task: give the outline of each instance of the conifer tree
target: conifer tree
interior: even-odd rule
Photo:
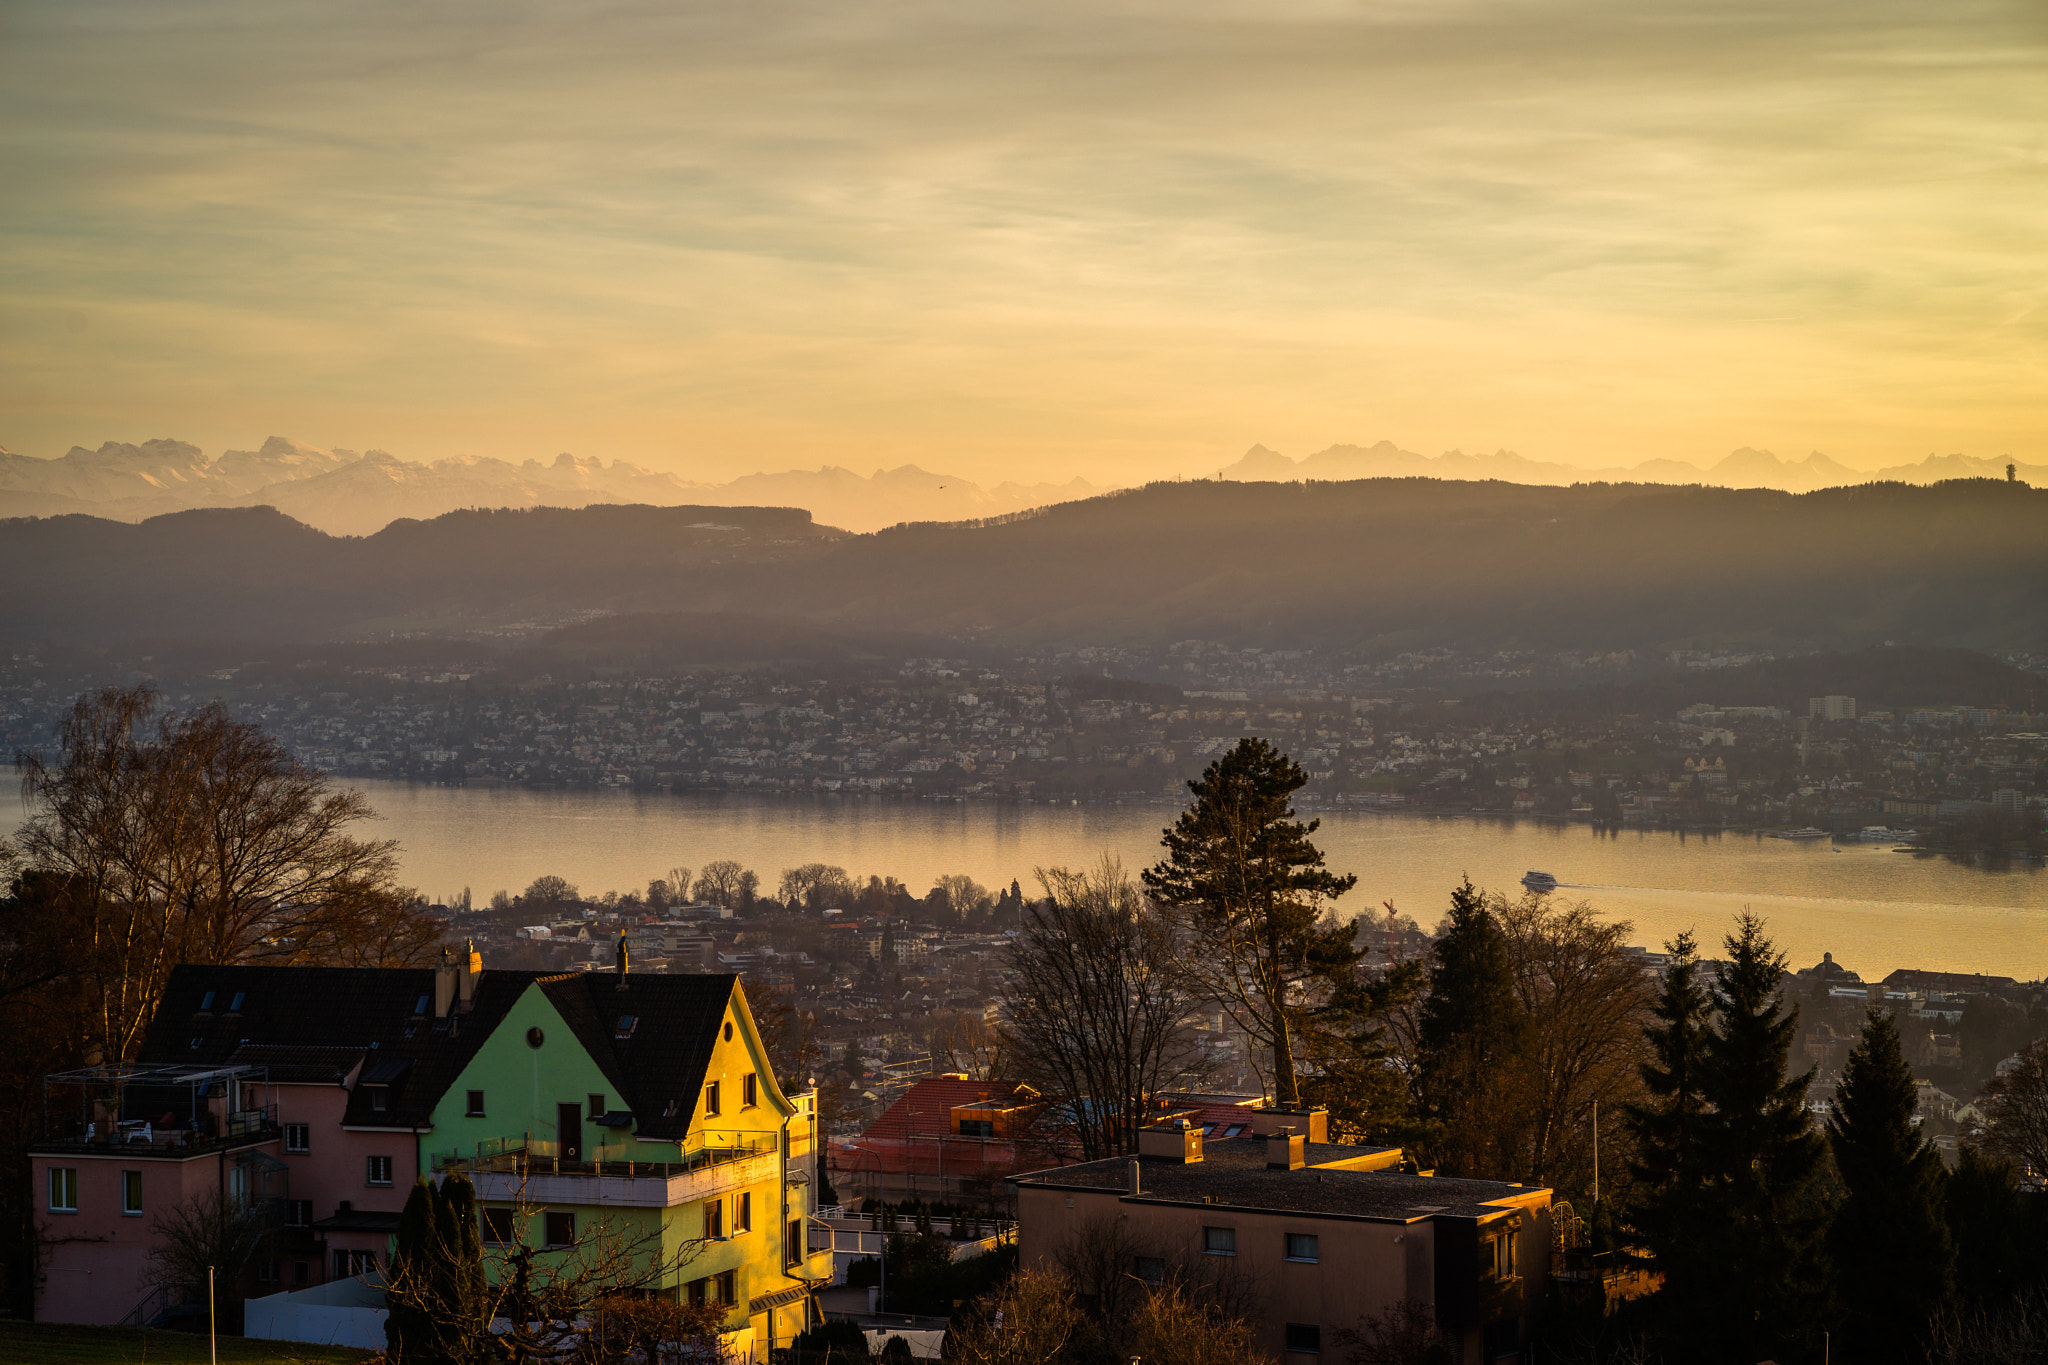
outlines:
[[[387,1282],[387,1359],[394,1365],[466,1365],[483,1359],[487,1352],[491,1311],[483,1269],[478,1209],[473,1186],[466,1176],[453,1173],[437,1187],[423,1178],[415,1184],[402,1213]]]
[[[1288,798],[1308,781],[1301,767],[1264,740],[1246,737],[1189,785],[1195,801],[1162,836],[1168,857],[1142,874],[1145,886],[1159,902],[1180,910],[1197,943],[1191,964],[1243,1029],[1269,1052],[1276,1101],[1288,1109],[1300,1105],[1294,1035],[1302,1010],[1314,1007],[1363,955],[1354,943],[1354,927],[1325,914],[1325,903],[1352,888],[1357,877],[1331,873],[1312,837],[1320,821],[1296,822]]]
[[[1445,1174],[1477,1178],[1514,1178],[1504,1169],[1512,1114],[1515,1067],[1526,1025],[1516,994],[1507,940],[1501,927],[1468,877],[1453,893],[1450,914],[1433,950],[1427,996],[1420,1011],[1416,1086],[1420,1110],[1435,1132],[1423,1142]]]
[[[1943,1211],[1947,1175],[1940,1158],[1913,1125],[1917,1097],[1914,1079],[1902,1055],[1898,1029],[1889,1014],[1873,1011],[1845,1066],[1826,1134],[1846,1193],[1829,1235],[1844,1358],[1876,1365],[1907,1365],[1925,1358],[1930,1330],[1954,1297],[1955,1254]]]
[[[1703,1133],[1700,1192],[1707,1205],[1693,1225],[1698,1257],[1689,1268],[1696,1291],[1680,1300],[1718,1305],[1694,1343],[1708,1359],[1750,1361],[1799,1355],[1818,1330],[1825,1290],[1819,1256],[1826,1218],[1815,1186],[1826,1148],[1804,1105],[1809,1074],[1787,1075],[1798,1011],[1784,1007],[1780,992],[1786,961],[1765,933],[1763,919],[1745,911],[1724,943],[1729,957],[1712,992],[1717,1016],[1703,1046],[1702,1091],[1711,1108]]]
[[[432,1272],[431,1248],[434,1237],[434,1193],[431,1183],[422,1178],[415,1182],[402,1211],[387,1280],[396,1285],[425,1281]],[[432,1360],[435,1330],[430,1309],[430,1293],[388,1295],[386,1324],[387,1356],[396,1365],[423,1365]]]
[[[1632,1221],[1666,1278],[1658,1309],[1669,1325],[1697,1318],[1703,1306],[1688,1300],[1699,1279],[1688,1261],[1697,1250],[1697,1224],[1709,1211],[1701,1197],[1704,1128],[1708,1118],[1702,1073],[1704,1043],[1712,1013],[1711,1001],[1701,983],[1696,940],[1688,930],[1665,945],[1669,962],[1653,1012],[1655,1022],[1645,1030],[1652,1056],[1639,1067],[1649,1102],[1629,1105],[1625,1115],[1636,1145],[1629,1169],[1639,1194]]]

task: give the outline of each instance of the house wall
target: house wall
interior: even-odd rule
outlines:
[[[538,984],[529,985],[439,1101],[431,1114],[431,1132],[422,1136],[422,1144],[431,1155],[474,1155],[479,1143],[526,1137],[544,1143],[559,1143],[557,1104],[574,1103],[584,1117],[582,1132],[586,1160],[662,1159],[661,1155],[631,1148],[630,1130],[602,1128],[588,1120],[588,1095],[604,1094],[607,1109],[625,1108],[625,1099],[589,1055]],[[484,1090],[484,1116],[471,1118],[466,1112],[468,1090]],[[531,1029],[541,1029],[542,1045],[535,1049],[526,1039]]]
[[[36,1225],[44,1253],[35,1311],[37,1321],[107,1325],[120,1322],[150,1293],[143,1281],[153,1218],[195,1195],[222,1187],[229,1157],[216,1152],[179,1159],[139,1156],[146,1149],[138,1145],[129,1153],[110,1148],[107,1155],[33,1154],[31,1175]],[[78,1212],[56,1212],[49,1209],[49,1175],[52,1166],[78,1170]],[[143,1178],[142,1212],[137,1216],[122,1213],[122,1171],[139,1170]],[[276,1157],[278,1144],[270,1143],[257,1149]]]

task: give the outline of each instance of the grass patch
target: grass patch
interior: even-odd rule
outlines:
[[[208,1365],[208,1339],[203,1335],[161,1330],[0,1321],[0,1365]],[[377,1358],[375,1354],[354,1349],[222,1336],[218,1340],[218,1360],[224,1365],[354,1365]]]

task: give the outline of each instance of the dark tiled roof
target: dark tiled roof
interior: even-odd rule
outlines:
[[[1423,1221],[1433,1217],[1477,1218],[1501,1212],[1491,1201],[1521,1198],[1541,1192],[1542,1187],[1487,1181],[1418,1176],[1398,1172],[1316,1169],[1315,1163],[1344,1160],[1359,1155],[1361,1149],[1338,1144],[1304,1144],[1305,1167],[1294,1170],[1268,1169],[1265,1139],[1237,1139],[1205,1144],[1203,1161],[1187,1165],[1161,1158],[1140,1158],[1140,1200],[1200,1205],[1204,1200],[1230,1207],[1405,1222]],[[1018,1183],[1060,1188],[1125,1191],[1128,1187],[1128,1158],[1114,1158],[1016,1178]]]
[[[270,1065],[279,1081],[331,1074],[343,1055],[366,1057],[360,1083],[352,1093],[343,1123],[376,1127],[421,1125],[479,1047],[530,985],[539,985],[631,1109],[641,1135],[680,1139],[690,1126],[720,1022],[738,978],[731,975],[654,976],[605,973],[554,974],[485,970],[477,981],[472,1009],[443,1021],[414,1013],[422,995],[432,1004],[434,969],[186,966],[174,968],[138,1060],[145,1063],[218,1065],[241,1060]],[[368,1086],[385,1086],[386,1109],[374,1110]],[[630,1037],[617,1038],[619,1018],[634,1015]],[[242,1010],[228,1015],[217,1008],[242,994]],[[208,991],[215,992],[215,1011],[198,1010]],[[673,1100],[677,1113],[663,1117]]]
[[[443,1021],[414,1014],[423,994],[432,1005],[434,969],[181,965],[173,969],[138,1061],[160,1064],[227,1064],[245,1049],[350,1049],[366,1055],[365,1075],[395,1075],[385,1092],[386,1110],[373,1110],[368,1089],[359,1084],[351,1094],[344,1124],[404,1128],[421,1123],[485,1038],[538,973],[485,971],[477,981],[472,1011]],[[215,992],[215,1011],[198,1010],[208,991]],[[238,992],[243,998],[239,1012],[221,1012]]]
[[[232,1065],[261,1065],[267,1067],[270,1080],[275,1083],[340,1084],[367,1054],[363,1046],[299,1046],[249,1043],[238,1046],[226,1061]]]
[[[594,1060],[603,1069],[636,1119],[636,1134],[652,1138],[681,1139],[693,1119],[719,1026],[739,978],[735,975],[643,975],[591,972],[546,977],[542,988]],[[620,1021],[628,1015],[634,1020],[628,1035],[620,1038]]]
[[[396,1212],[358,1211],[353,1210],[313,1222],[309,1227],[316,1231],[369,1232],[397,1232],[402,1216]]]

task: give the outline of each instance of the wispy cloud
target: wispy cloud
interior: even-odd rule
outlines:
[[[790,463],[919,461],[981,476],[1130,478],[1215,467],[1255,439],[1293,451],[1385,435],[1421,450],[1507,446],[1552,459],[1710,458],[1743,443],[1873,465],[1947,449],[2044,456],[2043,240],[2048,240],[2048,20],[2030,3],[1421,3],[943,4],[909,0],[747,4],[66,3],[0,8],[0,441],[27,451],[155,434],[247,443],[272,430],[426,457],[453,452],[618,454],[707,477]]]

